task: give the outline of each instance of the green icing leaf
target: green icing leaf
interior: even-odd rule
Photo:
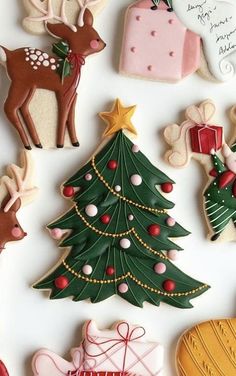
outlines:
[[[59,66],[57,70],[57,71],[61,78],[63,83],[65,77],[69,76],[71,73],[71,68],[72,70],[71,64],[68,59],[69,47],[68,43],[64,42],[65,41],[60,41],[60,42],[53,44],[53,46],[52,51],[60,58],[59,61]]]

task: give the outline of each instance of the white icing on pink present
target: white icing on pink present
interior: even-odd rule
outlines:
[[[156,11],[150,10],[153,4],[151,0],[140,0],[129,6],[126,16],[122,50],[120,61],[120,72],[126,75],[141,78],[160,81],[175,82],[195,72],[200,67],[200,37],[190,31],[179,21],[174,12],[168,12],[166,5],[162,2]]]
[[[161,345],[155,342],[147,342],[145,339],[145,331],[142,327],[130,325],[126,322],[117,323],[111,330],[106,330],[102,331],[98,329],[95,322],[89,320],[84,327],[84,339],[79,347],[71,350],[72,361],[68,362],[59,356],[48,350],[43,349],[36,353],[32,362],[33,376],[66,376],[70,375],[77,376],[84,376],[93,375],[108,376],[112,375],[116,376],[120,375],[141,376],[161,376],[163,368],[164,349]]]

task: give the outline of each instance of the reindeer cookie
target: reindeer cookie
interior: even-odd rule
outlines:
[[[21,167],[14,164],[8,166],[7,170],[7,174],[0,179],[0,200],[1,204],[0,209],[0,226],[1,230],[0,237],[0,253],[5,247],[6,243],[23,239],[27,234],[25,233],[17,219],[16,214],[21,207],[31,202],[36,196],[38,189],[34,186],[33,181],[34,170],[32,158],[29,152],[23,151],[21,155]]]
[[[230,147],[225,144],[223,133],[223,127],[214,123],[213,118],[216,109],[213,101],[207,100],[198,107],[194,106],[190,106],[186,111],[186,120],[180,126],[176,124],[169,125],[165,130],[164,135],[166,142],[172,147],[167,152],[165,156],[168,163],[174,167],[186,167],[192,158],[200,162],[205,168],[208,178],[208,182],[203,194],[203,202],[205,214],[210,231],[209,236],[213,242],[218,239],[224,241],[236,240],[236,143],[232,142]],[[236,112],[234,107],[232,112],[232,118],[236,121]]]
[[[26,31],[32,33],[37,34],[41,34],[46,33],[45,22],[54,12],[55,18],[54,22],[60,21],[60,15],[62,11],[68,20],[68,22],[72,24],[76,24],[78,16],[80,11],[85,9],[88,5],[88,9],[95,15],[102,10],[108,0],[66,0],[68,1],[60,0],[22,0],[28,15],[23,21],[23,26]]]
[[[60,17],[48,12],[46,20],[54,19],[62,21],[56,24],[47,22],[47,31],[60,41],[52,46],[54,55],[51,56],[47,53],[36,48],[26,47],[11,51],[4,47],[0,47],[0,53],[1,61],[6,67],[11,84],[4,108],[7,117],[18,133],[25,148],[31,150],[31,144],[26,131],[27,130],[34,145],[39,148],[46,147],[54,147],[63,148],[67,130],[71,143],[75,147],[79,146],[75,128],[75,111],[77,96],[76,90],[79,83],[82,68],[87,56],[104,50],[105,44],[93,27],[93,15],[86,7],[81,10],[76,25],[70,24],[62,8]],[[54,96],[57,100],[54,107],[48,96],[42,97],[41,107],[38,99],[34,102],[34,97],[40,90]],[[50,111],[54,117],[50,118]]]
[[[236,318],[231,319],[221,319],[208,321],[197,325],[189,330],[180,338],[176,355],[176,365],[179,376],[216,376],[220,375],[228,376],[232,376],[236,374],[235,348],[236,344],[235,334],[236,332]]]
[[[99,330],[94,321],[89,321],[85,323],[83,330],[83,339],[80,346],[71,350],[72,361],[68,362],[59,356],[48,350],[44,349],[38,351],[33,358],[32,363],[33,375],[36,376],[132,376],[138,375],[147,376],[153,376],[157,375],[162,376],[164,352],[163,346],[156,342],[147,342],[145,328],[135,325],[131,325],[125,321],[116,323],[110,330]]]

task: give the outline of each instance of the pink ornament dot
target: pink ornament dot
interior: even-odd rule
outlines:
[[[52,229],[50,232],[52,238],[57,240],[61,239],[61,238],[63,234],[62,230],[58,228],[54,228],[56,229]]]
[[[83,273],[86,275],[91,275],[91,274],[93,270],[92,266],[87,264],[88,265],[84,265],[82,269]]]
[[[151,34],[153,37],[157,36],[157,31],[153,30],[151,33]]]
[[[172,50],[169,54],[170,57],[174,57],[174,55],[175,55],[173,51]]]
[[[90,174],[86,174],[85,177],[86,182],[87,181],[91,181],[92,179],[92,175]]]
[[[14,238],[21,238],[23,234],[22,230],[20,228],[16,227],[12,229],[11,233]]]
[[[176,250],[169,250],[167,254],[169,259],[173,261],[176,261],[179,257],[179,252]]]
[[[123,283],[118,286],[118,291],[123,294],[128,292],[129,289],[127,284],[125,283]]]
[[[171,227],[175,226],[176,222],[174,218],[170,217],[166,220],[167,225],[170,227]]]
[[[132,175],[130,179],[131,183],[135,186],[140,186],[142,183],[142,177],[140,175],[136,174]]]
[[[126,249],[130,248],[131,244],[130,240],[126,238],[124,238],[120,240],[120,244],[121,248]]]
[[[141,16],[136,16],[136,20],[139,21],[141,20]]]
[[[139,152],[140,150],[139,146],[137,145],[133,145],[132,148],[132,152],[135,153]]]
[[[165,273],[167,268],[166,269],[166,265],[164,263],[160,262],[160,263],[155,264],[154,269],[155,273],[160,274],[160,275]]]
[[[89,206],[88,204],[85,208],[85,213],[90,217],[95,217],[97,215],[98,211],[97,207],[95,205],[91,204]]]
[[[131,52],[135,53],[137,51],[136,47],[131,47]]]
[[[153,68],[152,65],[150,65],[146,68],[150,71],[152,71]]]

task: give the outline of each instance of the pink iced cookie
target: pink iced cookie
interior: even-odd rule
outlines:
[[[193,73],[199,68],[200,62],[200,39],[197,35],[190,31],[179,21],[174,12],[168,12],[166,5],[162,2],[156,11],[150,10],[153,4],[151,0],[139,0],[129,7],[126,14],[125,26],[122,50],[120,61],[120,72],[126,75],[141,78],[160,81],[176,82]]]

